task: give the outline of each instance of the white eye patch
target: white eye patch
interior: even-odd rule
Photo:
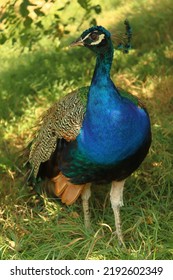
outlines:
[[[100,34],[98,37],[98,40],[97,41],[93,41],[90,45],[96,45],[100,43],[105,37],[105,35],[104,34]],[[88,37],[89,37],[91,33],[87,34],[82,40],[83,43]]]
[[[92,42],[90,45],[98,45],[105,37],[105,35],[104,34],[100,34],[97,41]]]

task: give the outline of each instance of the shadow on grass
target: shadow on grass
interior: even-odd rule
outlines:
[[[52,90],[52,96],[55,93],[57,99],[57,95],[55,92],[57,86],[57,92],[60,84],[60,89],[65,92],[65,88],[69,88],[74,84],[76,87],[82,77],[78,75],[81,73],[80,68],[81,64],[86,67],[86,60],[88,55],[83,55],[85,51],[80,51],[76,49],[67,51],[62,49],[51,49],[46,51],[41,49],[32,53],[22,54],[18,57],[14,57],[7,58],[7,67],[3,70],[1,70],[0,77],[0,88],[1,92],[0,97],[0,114],[2,119],[8,120],[14,117],[17,117],[24,113],[27,107],[32,106],[34,102],[37,103],[40,92],[43,91],[42,95],[46,98],[54,99],[51,95],[51,90]],[[71,62],[73,57],[73,64]],[[85,75],[83,72],[83,79]]]

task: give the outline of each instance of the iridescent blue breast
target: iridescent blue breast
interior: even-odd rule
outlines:
[[[142,144],[145,140],[150,129],[150,124],[148,116],[145,110],[135,105],[134,103],[127,99],[122,98],[114,92],[115,88],[113,87],[111,91],[109,86],[109,93],[104,93],[104,89],[99,91],[97,98],[97,102],[91,102],[92,106],[89,103],[80,133],[77,138],[79,150],[91,161],[100,164],[113,164],[121,161],[133,154]],[[91,97],[92,99],[92,92]]]

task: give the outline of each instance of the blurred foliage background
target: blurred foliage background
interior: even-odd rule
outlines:
[[[1,0],[0,5],[0,144],[0,259],[173,259],[173,174],[172,170],[173,160],[173,53],[173,17],[172,0],[112,0],[108,1],[86,0],[63,1],[53,0]],[[66,207],[60,203],[58,199],[48,199],[44,193],[41,197],[25,186],[25,170],[19,157],[29,141],[34,130],[36,122],[42,112],[62,96],[75,89],[90,84],[95,63],[95,57],[85,48],[68,48],[69,44],[80,35],[82,31],[94,24],[102,25],[111,31],[115,46],[119,43],[119,39],[124,32],[124,21],[127,17],[133,29],[132,49],[127,55],[115,50],[111,76],[115,84],[138,96],[145,103],[150,115],[152,124],[153,142],[148,156],[140,168],[127,180],[124,197],[125,206],[121,210],[126,249],[119,248],[116,239],[112,234],[114,225],[113,216],[109,200],[109,194],[110,186],[94,187],[90,203],[91,207],[92,232],[86,232],[83,223],[82,209],[80,201],[71,207]]]
[[[28,46],[30,50],[33,46],[44,38],[58,41],[59,42],[65,34],[69,34],[70,32],[69,27],[77,23],[75,27],[77,31],[82,25],[84,21],[88,21],[89,25],[96,25],[96,19],[93,15],[101,13],[101,5],[93,5],[90,0],[65,1],[47,0],[12,0],[2,1],[0,18],[1,22],[0,28],[1,32],[0,43],[2,44],[9,40],[14,44],[18,41],[24,47]],[[79,19],[76,18],[76,9],[79,9],[82,8],[83,12]]]

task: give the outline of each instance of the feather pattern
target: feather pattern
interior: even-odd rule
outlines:
[[[29,158],[29,160],[34,170],[34,176],[37,177],[38,171],[41,163],[47,161],[55,150],[57,144],[57,140],[63,138],[67,141],[71,141],[75,139],[79,133],[80,129],[82,125],[83,118],[86,110],[86,105],[85,105],[87,98],[88,90],[88,86],[80,89],[69,94],[59,101],[54,104],[41,118],[40,128],[37,134],[32,143],[32,146]]]

